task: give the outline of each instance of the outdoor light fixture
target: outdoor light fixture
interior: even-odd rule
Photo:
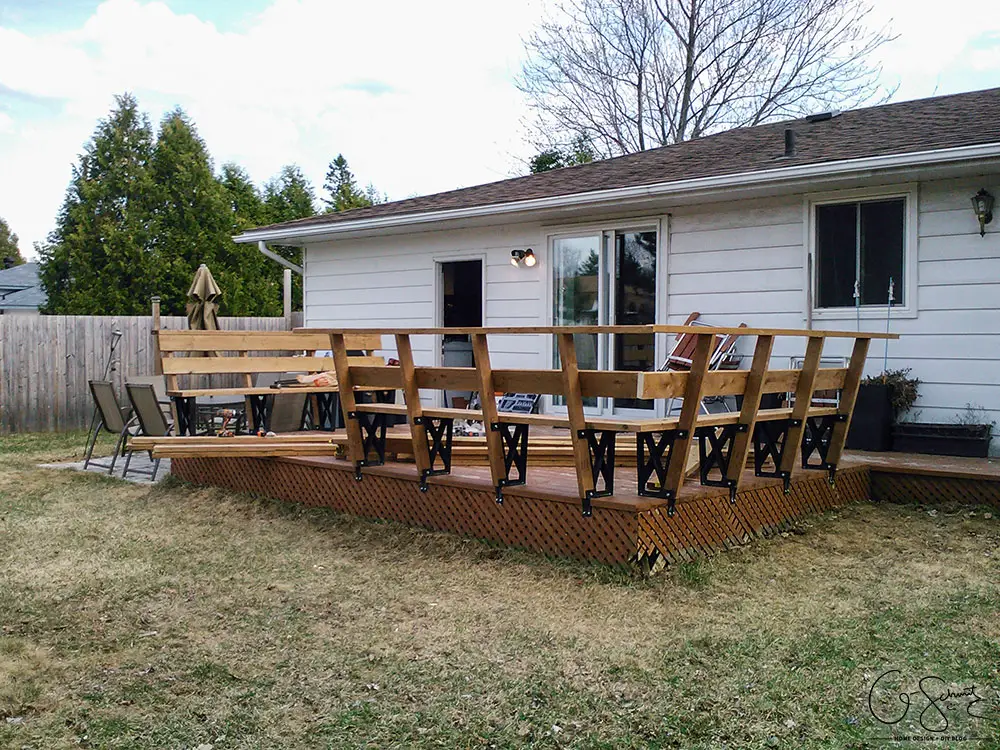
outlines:
[[[516,267],[519,266],[522,261],[526,267],[532,267],[536,265],[537,259],[533,252],[530,248],[526,250],[511,250],[511,264]]]
[[[985,226],[993,221],[993,214],[994,198],[989,192],[984,189],[980,189],[972,199],[974,211],[979,221],[981,237],[985,235]]]

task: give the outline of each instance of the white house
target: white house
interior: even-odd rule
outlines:
[[[971,200],[981,191],[1000,193],[1000,88],[870,108],[736,130],[620,158],[342,213],[329,214],[245,232],[239,241],[302,246],[306,326],[383,327],[463,325],[508,326],[583,323],[681,323],[695,310],[709,323],[774,327],[890,331],[902,334],[900,340],[872,346],[867,371],[908,367],[923,381],[913,415],[920,421],[953,422],[969,403],[986,411],[978,417],[1000,422],[1000,220],[981,226]],[[669,341],[663,340],[592,341],[590,368],[648,369],[662,363]],[[495,366],[550,367],[554,357],[550,339],[542,336],[497,338],[490,344]],[[443,362],[441,343],[424,336],[417,355],[425,365]],[[650,407],[649,403],[596,403],[593,408],[613,413]],[[775,351],[776,366],[786,365],[800,350]],[[831,340],[823,355],[835,360],[847,355]],[[530,252],[537,262],[512,264],[512,256]],[[895,295],[891,311],[887,302],[890,277]]]

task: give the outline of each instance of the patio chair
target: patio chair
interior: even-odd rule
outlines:
[[[660,370],[685,372],[690,370],[698,336],[692,332],[678,335]],[[724,336],[720,334],[715,336],[709,360],[709,370],[734,369],[738,366],[739,360],[736,354],[736,346],[740,337],[738,333]],[[700,313],[692,312],[683,325],[695,327],[711,327],[710,325],[699,321]],[[713,403],[721,403],[726,411],[731,411],[723,396],[713,400]],[[672,398],[667,401],[667,415],[671,413],[676,399]],[[704,413],[708,413],[707,400],[703,399],[699,409]],[[747,328],[747,323],[740,323],[738,328]]]
[[[100,429],[94,431],[88,445],[85,457],[84,466],[85,471],[91,464],[108,469],[108,474],[113,474],[114,468],[118,458],[121,454],[126,438],[137,427],[131,417],[131,410],[127,407],[122,407],[119,403],[113,385],[108,381],[89,381],[89,387],[96,405],[100,419]],[[119,436],[110,463],[102,463],[91,459],[101,429]]]
[[[138,429],[135,434],[151,437],[166,437],[172,430],[172,426],[165,417],[155,389],[155,385],[148,383],[127,383],[126,388],[129,399],[138,424]],[[149,476],[151,481],[155,481],[161,459],[153,459],[151,451],[150,458],[153,462],[153,466],[151,470],[133,468],[131,471]],[[126,460],[122,477],[126,478],[129,471],[133,452],[130,448],[126,447]]]

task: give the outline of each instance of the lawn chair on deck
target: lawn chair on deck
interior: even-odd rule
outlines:
[[[107,473],[112,474],[117,460],[122,453],[126,437],[138,429],[128,407],[121,407],[116,396],[112,383],[105,381],[89,381],[89,386],[101,420],[101,428],[119,436],[110,463],[101,463],[93,460],[92,456],[100,429],[95,430],[86,451],[84,465],[85,471],[90,464],[109,469]]]
[[[697,335],[686,333],[678,335],[660,371],[672,371],[685,372],[690,370],[697,339]],[[740,334],[731,334],[726,336],[716,335],[713,349],[709,359],[709,370],[734,369],[739,366],[739,359],[736,353],[736,346]],[[694,312],[685,321],[684,326],[695,326],[712,327],[705,323],[699,322],[700,313]],[[725,401],[724,397],[712,400],[713,403],[721,403],[726,411],[731,411]],[[667,401],[667,415],[671,413],[676,399],[672,398]],[[708,414],[709,410],[706,404],[707,400],[703,399],[700,405],[701,412]],[[747,323],[740,323],[739,328],[747,328]]]
[[[157,397],[155,386],[150,383],[127,383],[126,388],[138,425],[137,434],[150,437],[167,437],[172,430],[172,425],[167,421]],[[152,470],[140,469],[133,469],[131,471],[147,475],[154,481],[160,464],[160,459],[153,459],[150,451],[150,459],[154,461]],[[133,451],[127,446],[126,451],[126,460],[122,477],[126,478],[129,471]]]

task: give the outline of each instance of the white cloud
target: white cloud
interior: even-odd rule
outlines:
[[[0,27],[0,213],[21,236],[26,251],[52,228],[74,161],[99,118],[108,114],[114,94],[131,90],[155,120],[178,104],[192,116],[217,162],[236,160],[261,183],[288,163],[297,162],[319,188],[331,157],[342,151],[359,178],[398,198],[503,178],[518,169],[529,152],[520,125],[527,111],[511,79],[520,68],[521,41],[539,17],[543,0],[506,0],[492,3],[448,0],[358,2],[341,0],[274,0],[265,10],[225,31],[193,15],[176,13],[162,2],[146,0],[106,0],[77,28],[30,34]],[[1000,84],[999,15],[942,12],[936,4],[899,0],[875,0],[874,23],[890,22],[900,38],[882,50],[886,84],[900,83],[897,100]]]
[[[519,69],[520,37],[532,24],[538,8],[532,0],[514,0],[491,6],[459,0],[363,3],[320,0],[276,0],[238,33],[224,32],[192,15],[177,14],[160,1],[106,0],[79,29],[31,35],[0,27],[0,89],[56,103],[55,112],[40,115],[27,98],[11,98],[5,114],[0,108],[0,211],[21,236],[26,250],[51,229],[75,160],[97,119],[106,115],[117,92],[132,91],[155,120],[178,104],[191,115],[217,162],[236,160],[260,183],[290,162],[298,163],[319,188],[331,157],[343,151],[358,177],[397,198],[505,177],[527,153],[518,128],[524,108],[510,78]]]
[[[969,13],[959,6],[946,8],[937,3],[908,0],[875,0],[872,18],[873,25],[889,24],[897,39],[884,47],[880,55],[883,61],[884,78],[887,84],[900,86],[895,99],[903,100],[1000,85],[1000,67],[994,63],[984,70],[993,77],[983,80],[971,75],[967,68],[972,50],[1000,29],[1000,15],[993,13]]]

